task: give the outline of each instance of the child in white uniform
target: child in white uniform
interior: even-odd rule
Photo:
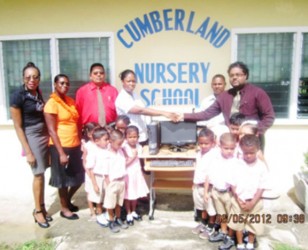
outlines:
[[[99,218],[102,213],[102,204],[104,197],[104,192],[103,188],[104,184],[104,168],[106,168],[106,163],[108,156],[107,146],[109,142],[109,135],[106,129],[100,127],[96,127],[93,131],[92,135],[95,146],[88,148],[86,160],[85,165],[91,181],[88,188],[88,200],[96,204],[96,210],[97,218]],[[99,219],[97,223],[102,224]],[[103,226],[106,226],[106,223],[103,223]]]
[[[85,181],[84,185],[87,196],[88,205],[90,212],[90,217],[89,221],[96,221],[96,219],[95,204],[91,201],[89,199],[89,190],[92,188],[92,184],[90,176],[90,171],[92,171],[92,169],[90,169],[86,168],[86,162],[88,151],[93,151],[96,146],[93,140],[92,134],[94,129],[98,126],[98,124],[93,122],[89,122],[84,126],[83,131],[82,149],[83,155],[82,155],[84,170],[85,168]]]
[[[211,196],[213,200],[218,218],[218,223],[220,223],[221,229],[220,231],[210,235],[209,240],[210,242],[214,242],[223,241],[227,235],[228,231],[226,218],[228,217],[230,211],[231,201],[231,197],[229,180],[230,176],[234,169],[237,164],[237,160],[234,156],[234,152],[236,147],[236,138],[233,134],[229,133],[225,133],[221,135],[219,145],[220,149],[220,153],[216,155],[213,161],[212,160],[213,164],[209,167],[208,176],[205,183],[205,199],[206,201],[209,197],[208,189],[211,188]]]
[[[121,207],[124,201],[125,187],[125,183],[124,178],[126,174],[126,159],[124,153],[122,149],[122,144],[124,140],[124,134],[118,130],[113,130],[110,134],[110,142],[109,157],[107,160],[107,166],[104,170],[105,186],[105,193],[104,206],[107,210],[109,218],[109,227],[112,233],[116,233],[120,231],[120,228],[126,229],[129,227],[120,219],[121,213]]]
[[[137,201],[138,198],[146,197],[149,192],[149,190],[143,175],[139,158],[142,152],[142,146],[138,143],[139,135],[139,128],[133,125],[126,128],[125,135],[126,140],[124,143],[123,148],[125,151],[127,157],[126,164],[126,171],[125,182],[126,186],[125,191],[125,198],[124,202],[127,213],[127,218],[126,220],[129,225],[133,225],[133,220],[140,220],[141,216],[136,213]]]
[[[245,135],[240,139],[240,144],[243,154],[243,159],[240,165],[236,168],[230,181],[233,195],[231,203],[231,212],[230,210],[231,217],[228,226],[232,229],[236,231],[237,249],[241,250],[248,249],[254,249],[254,243],[255,235],[263,234],[263,225],[262,220],[257,220],[257,216],[261,217],[263,205],[261,197],[263,192],[267,187],[268,183],[267,179],[268,177],[268,173],[267,168],[264,162],[257,158],[257,153],[260,148],[260,140],[254,135]],[[248,231],[248,242],[246,246],[243,243],[243,230]],[[238,218],[242,215],[242,219]]]
[[[208,199],[208,202],[205,202],[204,197],[204,185],[209,165],[210,165],[213,158],[213,152],[215,144],[215,136],[212,130],[205,128],[199,132],[198,137],[198,142],[199,150],[196,157],[196,165],[194,173],[193,184],[193,200],[195,209],[201,210],[201,222],[196,228],[192,229],[192,233],[199,234],[199,238],[206,239],[214,232],[214,228],[215,218],[216,212],[211,198]],[[208,223],[206,222],[208,218]]]

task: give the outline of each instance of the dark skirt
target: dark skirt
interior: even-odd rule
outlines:
[[[55,146],[51,144],[50,148],[51,160],[51,176],[49,184],[50,185],[57,188],[61,188],[72,187],[81,185],[84,181],[85,175],[84,169],[82,163],[82,152],[80,146],[75,147],[71,148],[63,148],[64,152],[69,156],[69,159],[67,167],[60,164],[59,155],[57,150]]]
[[[49,154],[49,149],[48,145],[49,137],[48,131],[45,123],[37,123],[37,124],[27,127],[24,130],[29,146],[32,152],[35,157],[36,161],[35,165],[32,167],[32,171],[34,175],[43,174],[48,166]]]

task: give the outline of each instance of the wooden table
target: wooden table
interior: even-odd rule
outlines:
[[[188,167],[183,166],[179,167],[174,166],[156,167],[151,167],[151,161],[156,160],[193,160],[195,164],[196,154],[196,147],[190,147],[187,151],[183,152],[173,152],[166,146],[161,147],[157,155],[152,155],[149,154],[148,146],[144,146],[142,156],[145,160],[145,170],[150,172],[150,189],[149,212],[149,219],[152,220],[154,219],[154,208],[156,196],[155,191],[156,189],[177,190],[191,190],[192,188],[195,165]]]

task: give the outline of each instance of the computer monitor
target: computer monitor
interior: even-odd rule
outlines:
[[[185,151],[185,146],[192,144],[196,144],[197,132],[197,127],[195,122],[180,122],[176,123],[169,121],[161,121],[160,124],[160,135],[161,145],[170,145],[172,150],[175,151]]]

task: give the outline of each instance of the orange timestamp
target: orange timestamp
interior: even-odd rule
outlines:
[[[221,222],[224,223],[231,223],[229,222],[244,224],[260,224],[258,223],[265,224],[271,224],[275,222],[279,224],[293,223],[297,224],[301,224],[305,223],[305,214],[279,214],[275,215],[269,214],[233,214],[227,215],[225,214],[221,216]]]

